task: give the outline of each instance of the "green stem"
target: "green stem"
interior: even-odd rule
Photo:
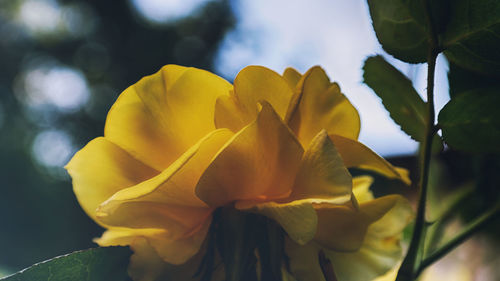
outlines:
[[[471,223],[459,234],[452,239],[443,246],[434,252],[422,261],[416,273],[416,277],[427,267],[443,257],[478,231],[497,218],[500,213],[500,204],[497,205],[488,211],[489,212],[484,213],[473,222]]]
[[[417,266],[419,254],[425,233],[425,215],[427,192],[431,155],[432,141],[436,131],[434,123],[435,116],[434,107],[434,97],[433,93],[434,83],[435,64],[438,53],[433,50],[429,52],[428,62],[427,97],[427,105],[428,109],[426,138],[424,144],[424,153],[419,184],[420,190],[417,213],[413,235],[410,244],[407,256],[404,259],[398,274],[396,281],[401,281],[412,280],[416,277],[415,270]]]
[[[397,276],[396,281],[411,281],[415,279],[416,275],[416,269],[420,262],[419,258],[425,243],[425,234],[426,228],[425,211],[430,163],[432,151],[432,141],[437,131],[437,127],[434,123],[435,118],[434,101],[434,85],[436,60],[439,53],[439,45],[438,38],[433,25],[429,0],[424,0],[423,2],[426,15],[427,24],[430,36],[429,41],[429,48],[427,60],[428,67],[427,80],[427,108],[428,112],[427,116],[426,133],[423,149],[423,158],[420,171],[420,180],[419,184],[420,190],[416,220],[414,229],[408,252],[402,263]]]

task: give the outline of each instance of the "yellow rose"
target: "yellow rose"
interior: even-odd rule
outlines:
[[[321,68],[315,67],[302,75],[288,68],[282,76],[264,67],[250,66],[240,72],[232,85],[223,79],[204,70],[168,65],[155,74],[144,78],[124,91],[110,110],[106,122],[104,137],[94,139],[75,155],[66,168],[72,177],[75,194],[86,213],[107,230],[96,242],[101,246],[118,245],[130,245],[134,252],[128,271],[135,280],[153,280],[166,263],[178,265],[185,263],[199,252],[210,226],[212,213],[217,207],[228,206],[262,214],[277,221],[297,245],[318,245],[327,249],[353,252],[362,249],[365,234],[392,211],[400,200],[399,196],[377,199],[358,206],[352,190],[353,181],[346,168],[355,167],[376,171],[388,177],[409,181],[404,170],[394,167],[357,141],[360,126],[358,113],[341,92],[337,84],[332,83]]]
[[[349,234],[349,226],[355,225],[351,223],[356,220],[356,225],[362,225],[363,220],[369,221],[364,238],[357,249],[349,251],[336,247],[326,247],[317,241],[312,241],[305,245],[300,245],[289,239],[286,243],[286,251],[289,256],[291,272],[297,281],[325,281],[318,258],[319,252],[323,251],[325,255],[330,261],[337,281],[370,281],[395,280],[397,271],[395,267],[401,259],[402,250],[400,244],[403,229],[407,226],[413,217],[413,211],[408,201],[402,197],[397,195],[386,196],[375,199],[369,188],[372,182],[372,178],[367,176],[361,176],[353,179],[353,193],[359,204],[358,211],[350,204],[329,207],[331,214],[325,221],[331,221],[331,227],[341,228],[341,235]],[[356,228],[353,232],[359,232]]]

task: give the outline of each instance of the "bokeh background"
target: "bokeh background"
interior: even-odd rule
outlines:
[[[417,173],[415,154],[418,144],[405,135],[391,120],[380,101],[362,81],[362,65],[367,56],[381,53],[411,79],[420,94],[425,90],[426,66],[404,64],[385,54],[376,39],[365,1],[355,0],[279,1],[275,0],[145,0],[110,1],[91,0],[0,0],[0,275],[16,271],[34,263],[76,250],[95,246],[91,240],[103,231],[82,212],[72,192],[70,180],[63,167],[76,151],[92,139],[103,134],[104,122],[107,112],[121,91],[144,76],[154,73],[162,66],[169,63],[198,67],[212,71],[232,81],[240,69],[249,64],[264,65],[281,73],[289,65],[304,73],[312,65],[323,65],[332,80],[339,82],[342,90],[360,112],[362,120],[361,141],[396,164],[409,168],[414,178]],[[446,187],[475,184],[478,169],[491,171],[481,180],[483,195],[470,200],[466,216],[472,217],[489,201],[491,189],[498,186],[493,176],[500,166],[498,159],[487,156],[476,157],[445,151],[435,162],[433,177],[435,186]],[[497,253],[491,255],[492,249],[499,249],[498,244],[486,234],[460,248],[435,271],[448,281],[454,271],[446,268],[459,269],[459,276],[472,276],[468,280],[493,280],[497,273],[492,265],[500,263]],[[449,100],[447,76],[448,65],[443,57],[439,57],[437,68],[436,108],[440,108]],[[416,188],[404,187],[395,182],[379,180],[377,193],[398,191],[412,197]],[[469,270],[463,263],[470,260],[470,252],[478,265]]]

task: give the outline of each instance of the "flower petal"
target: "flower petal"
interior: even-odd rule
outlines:
[[[171,239],[178,239],[198,230],[200,226],[208,219],[212,210],[204,202],[197,198],[194,191],[197,182],[201,175],[217,152],[232,135],[228,129],[223,129],[212,132],[192,147],[167,169],[157,176],[116,193],[100,206],[97,215],[98,219],[109,225],[136,228],[161,228],[167,230]]]
[[[130,245],[136,255],[140,256],[153,264],[142,263],[138,259],[135,267],[140,268],[145,271],[144,274],[150,274],[144,269],[161,263],[155,259],[160,258],[163,269],[167,266],[165,262],[172,264],[179,265],[184,263],[199,252],[209,227],[211,220],[208,220],[203,226],[201,230],[195,234],[182,239],[175,240],[169,239],[167,231],[158,229],[124,229],[126,228],[117,229],[113,228],[105,232],[102,237],[93,240],[101,246],[123,246]],[[132,257],[132,264],[134,261],[134,257]]]
[[[217,99],[215,107],[215,116],[214,120],[217,128],[227,128],[234,132],[238,132],[242,128],[249,124],[251,122],[250,118],[252,118],[247,114],[243,113],[238,103],[236,96],[234,95],[234,91],[230,91],[229,96],[222,96]]]
[[[137,229],[146,228],[151,228],[166,229],[168,240],[177,240],[188,236],[195,232],[199,231],[202,224],[209,220],[212,210],[211,208],[178,206],[144,201],[133,201],[120,204],[104,205],[97,210],[97,219],[107,225],[118,227],[125,227]]]
[[[306,244],[314,238],[316,232],[318,219],[312,204],[310,200],[298,200],[287,203],[267,202],[248,206],[241,204],[236,204],[236,208],[241,209],[246,209],[266,216],[274,220],[281,225],[282,228],[287,232],[289,237],[296,242],[302,245]]]
[[[352,253],[344,253],[332,251],[325,251],[326,255],[335,266],[335,271],[338,281],[345,281],[371,280],[386,273],[398,264],[402,253],[400,242],[401,233],[413,216],[413,212],[408,201],[400,196],[394,195],[395,205],[380,219],[369,226],[365,240],[359,251]]]
[[[310,142],[308,149],[304,153],[292,193],[289,197],[293,200],[308,198],[343,199],[342,204],[350,200],[352,185],[352,177],[344,165],[342,159],[338,153],[334,145],[324,129]]]
[[[289,258],[292,273],[299,281],[325,281],[318,260],[318,254],[321,249],[331,261],[337,281],[348,281],[371,280],[386,273],[397,265],[401,256],[400,237],[403,229],[412,218],[412,211],[408,201],[399,195],[393,195],[380,198],[360,205],[361,212],[369,212],[384,213],[375,222],[368,227],[365,238],[359,250],[351,252],[344,252],[332,250],[312,241],[303,246],[287,239],[285,245],[287,254]],[[338,221],[330,221],[331,225],[339,227]]]
[[[352,191],[358,203],[363,203],[374,199],[373,193],[370,189],[370,187],[374,180],[371,176],[358,176],[353,178],[353,186]]]
[[[168,266],[164,260],[160,258],[155,250],[149,243],[146,238],[142,237],[136,237],[130,247],[134,252],[130,259],[128,270],[130,277],[135,281],[155,281],[159,280],[164,273],[166,267]]]
[[[368,230],[367,237],[367,241],[371,241],[371,239],[378,239],[377,243],[378,242],[384,242],[380,249],[389,244],[394,242],[394,240],[388,242],[387,238],[388,238],[400,235],[404,229],[410,222],[414,217],[414,212],[409,201],[405,198],[399,195],[390,195],[395,202],[393,206],[382,218],[371,224]]]
[[[368,247],[361,247],[359,250],[353,253],[344,253],[325,250],[325,254],[335,266],[335,273],[338,281],[348,281],[371,280],[386,273],[394,266],[396,265],[401,255],[401,251],[393,252],[388,250],[380,252],[374,251]]]
[[[175,265],[179,265],[183,264],[198,253],[205,239],[211,223],[211,219],[207,219],[198,231],[189,236],[184,237],[181,239],[177,239],[173,240],[169,239],[169,235],[163,235],[159,234],[147,237],[149,242],[164,261]]]
[[[134,253],[131,257],[131,261],[129,267],[129,273],[134,280],[139,281],[168,280],[196,280],[193,278],[193,269],[198,267],[203,254],[201,249],[210,221],[203,226],[203,230],[187,238],[178,240],[169,240],[164,230],[154,229],[111,229],[105,232],[102,237],[94,240],[101,246],[130,245]]]
[[[215,113],[215,120],[218,128],[229,128],[236,132],[254,120],[258,114],[258,104],[262,99],[271,104],[281,118],[285,117],[287,108],[293,93],[292,90],[285,79],[275,72],[267,68],[260,66],[248,66],[239,72],[234,81],[234,93],[230,98],[224,97],[220,98],[217,102]]]
[[[292,275],[299,281],[325,281],[325,279],[319,263],[318,256],[319,252],[321,248],[317,243],[311,242],[305,245],[300,245],[296,243],[290,239],[285,239],[285,249],[286,253],[289,258],[289,265]]]
[[[303,146],[307,146],[317,133],[324,129],[330,134],[335,134],[354,139],[358,138],[360,127],[360,120],[357,111],[341,92],[339,86],[335,83],[331,83],[328,77],[322,68],[316,66],[312,68],[306,73],[298,85],[299,91],[293,100],[297,103],[290,103],[290,107],[287,118],[289,126],[296,134]]]
[[[273,109],[269,103],[262,101],[262,109],[257,119],[235,135],[218,154],[202,176],[196,188],[196,195],[210,206],[218,207],[239,200],[260,200],[264,201],[289,196],[303,152],[304,151],[292,133]]]
[[[74,192],[80,204],[86,213],[96,221],[96,216],[95,212],[98,206],[113,194],[123,189],[137,184],[147,179],[155,176],[158,172],[137,160],[118,146],[104,138],[100,137],[93,140],[87,144],[84,148],[77,152],[65,168],[72,177]]]
[[[349,168],[354,167],[374,171],[390,178],[398,179],[409,185],[411,182],[409,178],[408,173],[405,169],[392,166],[392,165],[360,142],[338,135],[329,135],[341,156],[344,161],[345,166]]]
[[[389,195],[367,202],[359,204],[359,210],[347,205],[342,206],[327,204],[322,204],[316,208],[318,216],[318,229],[314,240],[327,249],[338,251],[355,251],[360,248],[364,239],[369,225],[376,221],[386,214],[397,202],[399,196]]]
[[[283,77],[287,82],[289,85],[291,89],[295,89],[296,86],[300,80],[302,76],[298,71],[293,68],[289,67],[284,70]]]
[[[173,204],[182,206],[203,207],[207,206],[195,194],[195,187],[200,177],[209,165],[216,154],[233,135],[232,132],[226,129],[218,129],[208,134],[189,149],[182,155],[170,166],[157,176],[139,184],[139,185],[122,190],[111,197],[107,204],[116,203],[122,203],[131,200]]]
[[[122,93],[111,109],[106,120],[105,137],[126,150],[138,159],[158,170],[164,169],[197,141],[209,132],[215,129],[214,121],[214,108],[217,97],[227,95],[232,87],[230,83],[219,77],[203,70],[172,65],[167,65],[158,72],[150,76],[145,77]]]
[[[130,263],[127,271],[134,281],[152,281],[159,280],[159,278],[163,273],[167,265],[158,255],[152,246],[147,241],[146,236],[152,235],[156,232],[164,232],[163,230],[153,229],[109,229],[99,238],[93,240],[102,247],[113,246],[130,246],[134,253],[132,255],[130,259]]]
[[[93,239],[93,241],[102,247],[115,246],[124,246],[131,245],[136,237],[144,237],[166,232],[164,230],[158,229],[137,229],[121,228],[117,228],[111,227],[103,233],[101,237]]]

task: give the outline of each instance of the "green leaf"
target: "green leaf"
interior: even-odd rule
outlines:
[[[127,273],[127,268],[131,251],[126,247],[108,247],[104,248],[97,248],[75,252],[70,254],[57,257],[34,265],[24,270],[0,280],[5,281],[100,281],[121,281],[130,280]]]
[[[426,62],[429,45],[429,40],[428,29],[425,24],[424,13],[420,0],[368,0],[369,9],[376,35],[384,50],[398,59],[402,60],[409,63],[417,63]]]
[[[429,7],[433,25],[433,29],[437,35],[444,33],[448,25],[450,18],[450,10],[454,0],[433,0],[429,2]],[[428,0],[421,0],[426,1]]]
[[[389,112],[393,120],[399,125],[403,131],[419,142],[423,142],[425,137],[426,127],[426,106],[424,102],[413,87],[411,82],[407,77],[386,61],[380,56],[373,56],[366,60],[363,68],[364,72],[363,77],[366,84],[382,99],[382,103]]]
[[[445,55],[450,61],[470,70],[479,71],[491,75],[500,76],[500,1],[496,0],[456,0],[450,7],[450,20],[441,39]]]
[[[446,105],[439,114],[438,122],[442,130],[444,141],[451,147],[455,149],[471,152],[500,152],[500,112],[498,109],[500,102],[500,88],[496,88],[478,89],[459,94]]]
[[[472,90],[486,88],[496,87],[500,88],[500,79],[496,78],[476,72],[470,71],[463,68],[455,64],[450,62],[448,75],[450,92],[450,96],[452,99],[457,96],[457,94]]]

